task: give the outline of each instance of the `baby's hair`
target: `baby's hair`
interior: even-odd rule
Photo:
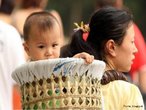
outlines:
[[[35,26],[37,26],[38,27],[40,32],[42,31],[46,31],[44,30],[49,29],[53,27],[56,22],[58,22],[56,23],[60,26],[58,21],[57,20],[50,12],[45,11],[41,11],[39,12],[35,12],[29,15],[26,20],[24,24],[23,32],[24,36],[24,40],[27,41],[29,39],[29,35],[32,27]]]

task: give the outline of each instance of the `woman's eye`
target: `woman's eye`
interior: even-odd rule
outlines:
[[[134,43],[134,41],[131,41],[131,43]]]

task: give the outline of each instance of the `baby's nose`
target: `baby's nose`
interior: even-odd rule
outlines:
[[[51,56],[53,52],[52,53],[52,49],[47,49],[46,52],[46,56]]]

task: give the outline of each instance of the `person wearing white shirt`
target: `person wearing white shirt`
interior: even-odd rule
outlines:
[[[24,52],[21,39],[19,34],[16,30],[15,28],[10,25],[5,23],[6,22],[0,21],[0,110],[11,110],[13,109],[12,96],[13,91],[13,87],[15,84],[15,83],[11,77],[11,74],[14,69],[21,64],[23,64],[25,61]]]

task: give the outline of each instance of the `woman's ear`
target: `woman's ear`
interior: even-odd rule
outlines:
[[[116,57],[116,51],[115,53],[116,45],[114,41],[115,40],[110,39],[112,40],[108,40],[106,43],[105,49],[107,54],[108,54],[114,57],[115,55]]]
[[[24,49],[26,52],[29,57],[30,50],[29,52],[29,49],[28,44],[25,42],[23,44]]]

